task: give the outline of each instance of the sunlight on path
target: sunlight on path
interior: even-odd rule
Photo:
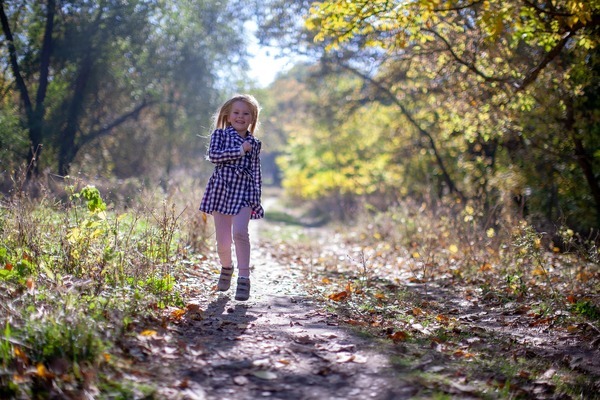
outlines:
[[[198,356],[178,365],[180,378],[188,385],[186,396],[180,397],[181,393],[164,393],[178,398],[247,400],[260,398],[283,399],[408,399],[416,390],[409,385],[404,385],[391,371],[387,355],[379,353],[374,344],[338,326],[337,316],[320,309],[319,304],[308,295],[302,284],[305,278],[302,273],[278,262],[274,252],[288,250],[261,242],[261,233],[272,221],[251,221],[252,255],[252,288],[250,300],[245,302],[234,301],[235,283],[227,293],[213,293],[208,297],[209,304],[200,306],[205,310],[201,319],[180,327],[179,332],[188,347],[197,351]],[[266,199],[266,209],[272,205],[273,199]],[[192,396],[189,388],[194,388]]]

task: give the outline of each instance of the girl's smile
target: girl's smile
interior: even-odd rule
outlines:
[[[233,104],[230,112],[228,116],[228,121],[238,133],[241,137],[246,137],[248,129],[254,118],[250,106],[246,103],[242,101],[237,101],[233,103]]]

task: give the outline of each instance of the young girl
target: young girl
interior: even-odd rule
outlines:
[[[238,277],[235,299],[244,301],[249,298],[250,288],[250,244],[248,230],[249,219],[262,219],[264,213],[261,203],[262,178],[259,155],[262,143],[252,135],[257,127],[260,107],[256,99],[250,95],[237,95],[222,105],[214,117],[214,130],[211,136],[208,152],[208,159],[215,164],[215,169],[208,182],[200,207],[201,211],[213,215],[216,233],[217,250],[221,265],[221,271],[217,286],[219,291],[227,291],[230,286],[233,270],[231,246],[234,242],[238,268]]]

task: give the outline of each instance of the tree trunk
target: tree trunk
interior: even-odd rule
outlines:
[[[592,160],[585,148],[582,140],[575,126],[574,106],[572,98],[568,98],[565,102],[567,107],[567,111],[566,128],[569,133],[575,149],[575,157],[588,185],[590,192],[595,203],[596,219],[596,226],[600,226],[600,183],[594,172]]]
[[[44,105],[48,84],[50,60],[53,49],[53,44],[52,37],[54,26],[54,19],[56,8],[55,0],[48,0],[46,6],[46,21],[40,61],[40,65],[38,85],[38,89],[36,97],[35,106],[32,104],[28,89],[22,76],[14,43],[14,38],[4,8],[4,1],[0,1],[0,20],[3,32],[6,38],[9,54],[11,68],[20,97],[24,107],[26,116],[30,142],[30,149],[27,157],[27,178],[39,174],[38,162],[42,149],[44,127],[45,109]]]
[[[78,150],[76,142],[76,136],[79,129],[79,121],[82,113],[86,91],[93,65],[93,58],[90,50],[83,59],[76,78],[73,90],[73,95],[69,106],[65,125],[60,134],[60,144],[58,158],[58,175],[63,176],[68,175],[71,165],[74,160]]]
[[[355,69],[340,62],[334,62],[335,65],[347,70],[373,85],[381,92],[385,95],[399,108],[401,112],[407,119],[428,142],[433,152],[436,162],[442,173],[444,181],[448,187],[450,193],[455,193],[463,202],[467,201],[465,195],[457,188],[446,167],[443,159],[433,137],[429,132],[422,128],[418,122],[413,117],[413,116],[393,93],[386,87],[379,82],[365,74]]]

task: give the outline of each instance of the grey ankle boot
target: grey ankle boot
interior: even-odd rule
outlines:
[[[218,282],[217,287],[219,291],[227,291],[230,287],[231,280],[233,272],[233,268],[231,267],[229,268],[221,268],[220,276]]]
[[[236,292],[235,299],[239,301],[245,301],[249,299],[250,289],[250,279],[245,277],[238,277],[237,282],[237,287]]]

